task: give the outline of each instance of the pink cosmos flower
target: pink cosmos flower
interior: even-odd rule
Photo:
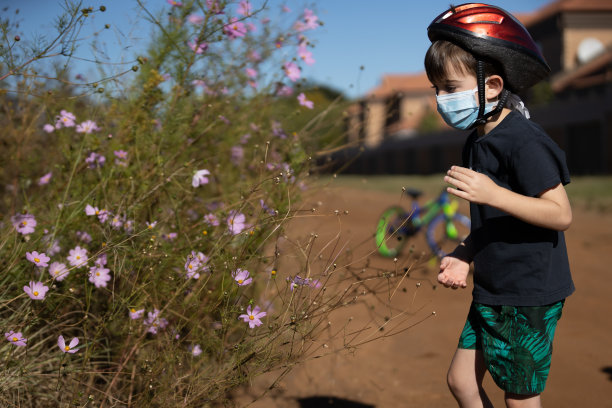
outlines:
[[[85,212],[87,216],[98,215],[99,213],[99,209],[96,207],[94,207],[89,204],[87,204],[85,208]]]
[[[283,85],[279,87],[277,91],[277,95],[282,96],[291,96],[293,93],[293,88],[290,87],[286,85]]]
[[[89,168],[94,168],[103,166],[106,160],[104,156],[95,152],[91,152],[89,156],[85,159],[85,161],[88,165]]]
[[[203,54],[208,48],[208,43],[204,42],[199,43],[195,40],[189,40],[188,43],[189,48],[197,54]]]
[[[148,222],[146,222],[147,227],[148,229],[152,229],[156,226],[157,222],[158,221],[154,221],[150,223]]]
[[[310,9],[304,9],[304,15],[303,20],[296,22],[294,26],[294,29],[299,32],[316,29],[318,26],[318,18]]]
[[[239,165],[243,159],[244,157],[244,149],[242,146],[236,145],[238,146],[233,146],[230,150],[231,156],[230,158],[233,164]]]
[[[239,234],[241,232],[246,228],[245,221],[245,215],[234,210],[232,210],[229,215],[226,221],[228,226],[229,232],[233,235]]]
[[[31,214],[25,213],[27,214],[18,214],[11,217],[11,221],[15,229],[21,234],[26,235],[33,233],[35,230],[34,228],[37,224],[35,217]]]
[[[92,239],[91,235],[86,232],[82,231],[76,231],[75,234],[79,240],[85,243],[89,243],[93,240]]]
[[[24,292],[33,300],[43,300],[49,288],[42,283],[43,282],[38,282],[30,281],[28,286],[23,287]]]
[[[57,281],[62,281],[68,276],[69,272],[65,264],[58,262],[54,262],[50,264],[49,269],[48,271],[52,278],[56,280]]]
[[[298,65],[293,62],[287,62],[283,65],[286,76],[293,82],[297,81],[300,77],[301,75],[300,69],[299,69]]]
[[[16,346],[21,347],[23,347],[27,345],[27,339],[23,337],[22,333],[20,332],[15,332],[11,330],[9,332],[5,333],[5,336],[7,340]]]
[[[201,185],[209,184],[209,180],[206,176],[210,175],[210,173],[207,169],[203,169],[201,170],[197,170],[192,179],[192,185],[193,187],[197,187]]]
[[[234,17],[230,19],[228,24],[223,27],[223,31],[230,39],[234,39],[245,36],[247,31],[245,25],[236,18]]]
[[[217,226],[219,225],[219,221],[215,214],[211,213],[204,215],[204,221],[208,224],[212,226]]]
[[[75,337],[70,341],[69,345],[66,345],[65,341],[62,335],[61,334],[58,338],[58,346],[62,352],[67,353],[73,354],[80,350],[75,348],[78,344],[79,343],[79,339]]]
[[[52,172],[50,172],[42,176],[38,181],[38,185],[40,186],[48,184],[52,176]]]
[[[111,218],[111,226],[115,229],[120,229],[123,225],[124,221],[120,216],[116,215]]]
[[[97,126],[96,122],[89,120],[86,121],[81,123],[82,124],[77,125],[76,130],[77,133],[82,133],[89,134],[95,131],[99,131],[101,129]]]
[[[245,286],[251,283],[253,280],[249,275],[249,271],[238,268],[237,270],[232,273],[232,276],[239,286]]]
[[[50,124],[46,124],[43,126],[43,130],[47,133],[52,133],[55,129],[56,128],[52,125]]]
[[[303,60],[307,65],[313,65],[316,61],[312,58],[312,54],[308,49],[306,45],[300,45],[298,48],[298,54],[299,58]]]
[[[108,282],[111,281],[110,270],[106,268],[98,266],[90,267],[89,277],[89,281],[94,284],[97,288],[103,287],[107,287]]]
[[[173,232],[166,234],[162,234],[162,238],[168,241],[172,241],[176,239],[178,236],[179,235],[175,232]]]
[[[75,115],[65,110],[61,110],[57,121],[60,125],[61,126],[67,127],[71,127],[75,126]],[[56,123],[56,127],[57,129],[57,125]]]
[[[53,256],[57,254],[61,251],[61,247],[59,245],[59,241],[58,239],[54,239],[48,246],[48,248],[46,252],[50,255],[48,256]],[[50,241],[48,236],[44,238],[45,242],[46,242]]]
[[[300,105],[305,107],[309,109],[313,109],[314,105],[315,104],[311,101],[306,99],[306,97],[304,93],[300,93],[297,98],[299,102]]]
[[[252,310],[250,304],[247,308],[247,313],[239,316],[243,321],[248,323],[250,328],[254,328],[263,324],[260,319],[265,316],[266,316],[266,312],[261,312],[259,307],[255,306]]]
[[[80,268],[87,265],[88,259],[88,251],[80,246],[76,246],[75,248],[70,250],[67,259],[69,261],[70,265],[75,267]]]
[[[148,312],[148,318],[143,321],[143,325],[148,326],[148,332],[153,334],[157,334],[159,329],[163,329],[168,325],[168,321],[164,318],[160,318],[160,312],[157,308],[152,312]]]
[[[199,259],[191,256],[189,256],[185,264],[186,278],[189,279],[197,279],[201,276],[198,272],[201,266],[201,263]]]
[[[205,19],[204,16],[199,15],[194,13],[192,13],[187,17],[187,21],[192,24],[196,25],[200,25],[204,23]]]
[[[112,214],[108,211],[104,209],[100,210],[99,209],[98,215],[97,213],[98,219],[101,223],[105,223]]]
[[[258,74],[256,70],[252,68],[246,68],[245,71],[246,75],[250,78],[256,78]]]
[[[252,7],[249,1],[247,0],[244,0],[240,1],[239,6],[237,10],[237,14],[244,16],[250,16],[252,12]]]
[[[218,0],[206,0],[206,5],[209,10],[215,14],[224,14],[223,7],[219,2]]]
[[[105,253],[103,253],[95,259],[94,264],[100,267],[102,267],[106,265],[107,263],[107,254]]]
[[[167,3],[174,7],[181,7],[183,5],[182,2],[175,0],[167,0]]]
[[[284,5],[282,7],[282,11],[286,13],[290,13],[291,11],[291,10],[288,6]]]
[[[131,308],[129,312],[129,317],[133,320],[140,319],[144,314],[144,309],[136,310],[135,308]]]
[[[193,356],[198,356],[202,353],[202,349],[200,345],[198,344],[196,344],[192,346],[191,345],[190,349]]]
[[[48,265],[48,261],[51,259],[44,253],[38,253],[37,251],[33,251],[31,252],[26,252],[26,259],[35,264],[36,266],[41,267],[47,267]]]

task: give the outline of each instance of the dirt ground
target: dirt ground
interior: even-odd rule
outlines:
[[[253,408],[336,407],[457,407],[446,385],[445,375],[465,319],[471,298],[471,287],[465,290],[453,290],[440,287],[432,289],[437,270],[434,262],[419,266],[398,288],[408,288],[393,294],[396,310],[409,310],[412,315],[397,331],[419,321],[424,321],[404,331],[360,346],[350,352],[342,351],[299,365],[280,381],[274,389],[255,402],[248,403],[272,382],[275,376],[269,375],[259,377],[238,399],[239,405]],[[612,306],[610,265],[612,258],[612,214],[603,214],[574,208],[574,221],[566,236],[573,277],[577,290],[567,301],[556,334],[551,371],[542,400],[545,407],[612,407]],[[375,247],[372,236],[378,216],[386,207],[400,203],[400,195],[344,188],[326,188],[306,199],[307,206],[316,207],[320,217],[306,217],[295,222],[293,232],[313,232],[334,241],[338,248],[351,248],[353,264],[392,270],[410,265],[407,255],[396,262],[371,254]],[[383,323],[368,308],[357,306],[340,311],[333,322],[350,321],[351,327]],[[485,387],[495,406],[504,406],[502,393],[487,374]],[[426,249],[424,242],[415,238],[415,254]],[[332,348],[338,345],[338,340],[327,339]],[[340,215],[334,217],[334,210],[340,210]]]

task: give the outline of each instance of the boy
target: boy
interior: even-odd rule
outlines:
[[[540,127],[530,122],[527,110],[514,93],[528,88],[544,78],[551,71],[527,30],[510,14],[496,7],[478,3],[452,7],[434,20],[427,29],[432,44],[424,60],[427,74],[436,91],[438,110],[448,124],[458,129],[474,129],[464,145],[463,166],[452,166],[443,180],[451,184],[447,192],[469,201],[472,223],[470,235],[454,252],[441,260],[438,281],[446,287],[465,288],[470,263],[474,261],[474,280],[473,299],[459,344],[448,372],[449,388],[461,407],[491,407],[491,403],[481,385],[485,372],[489,371],[496,384],[505,391],[505,402],[508,407],[541,407],[540,394],[544,388],[550,365],[554,332],[566,297],[574,291],[563,234],[572,222],[571,208],[563,186],[570,182],[564,154]]]

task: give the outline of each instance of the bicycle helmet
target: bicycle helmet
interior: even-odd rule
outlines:
[[[449,9],[436,17],[428,27],[428,36],[431,41],[446,40],[459,46],[472,54],[478,60],[477,71],[477,77],[480,107],[479,118],[474,125],[483,124],[487,118],[499,112],[503,107],[508,97],[508,91],[517,92],[530,87],[546,77],[550,72],[550,68],[526,28],[514,17],[509,13],[498,7],[481,3],[466,3]],[[485,102],[484,93],[484,72],[483,61],[491,61],[501,68],[504,81],[504,90],[500,96],[500,102],[494,110],[488,114],[483,116]]]

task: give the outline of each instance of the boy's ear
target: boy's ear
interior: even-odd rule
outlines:
[[[491,75],[488,79],[486,83],[486,89],[485,93],[487,101],[496,100],[502,91],[503,90],[504,82],[501,76],[497,75]]]

